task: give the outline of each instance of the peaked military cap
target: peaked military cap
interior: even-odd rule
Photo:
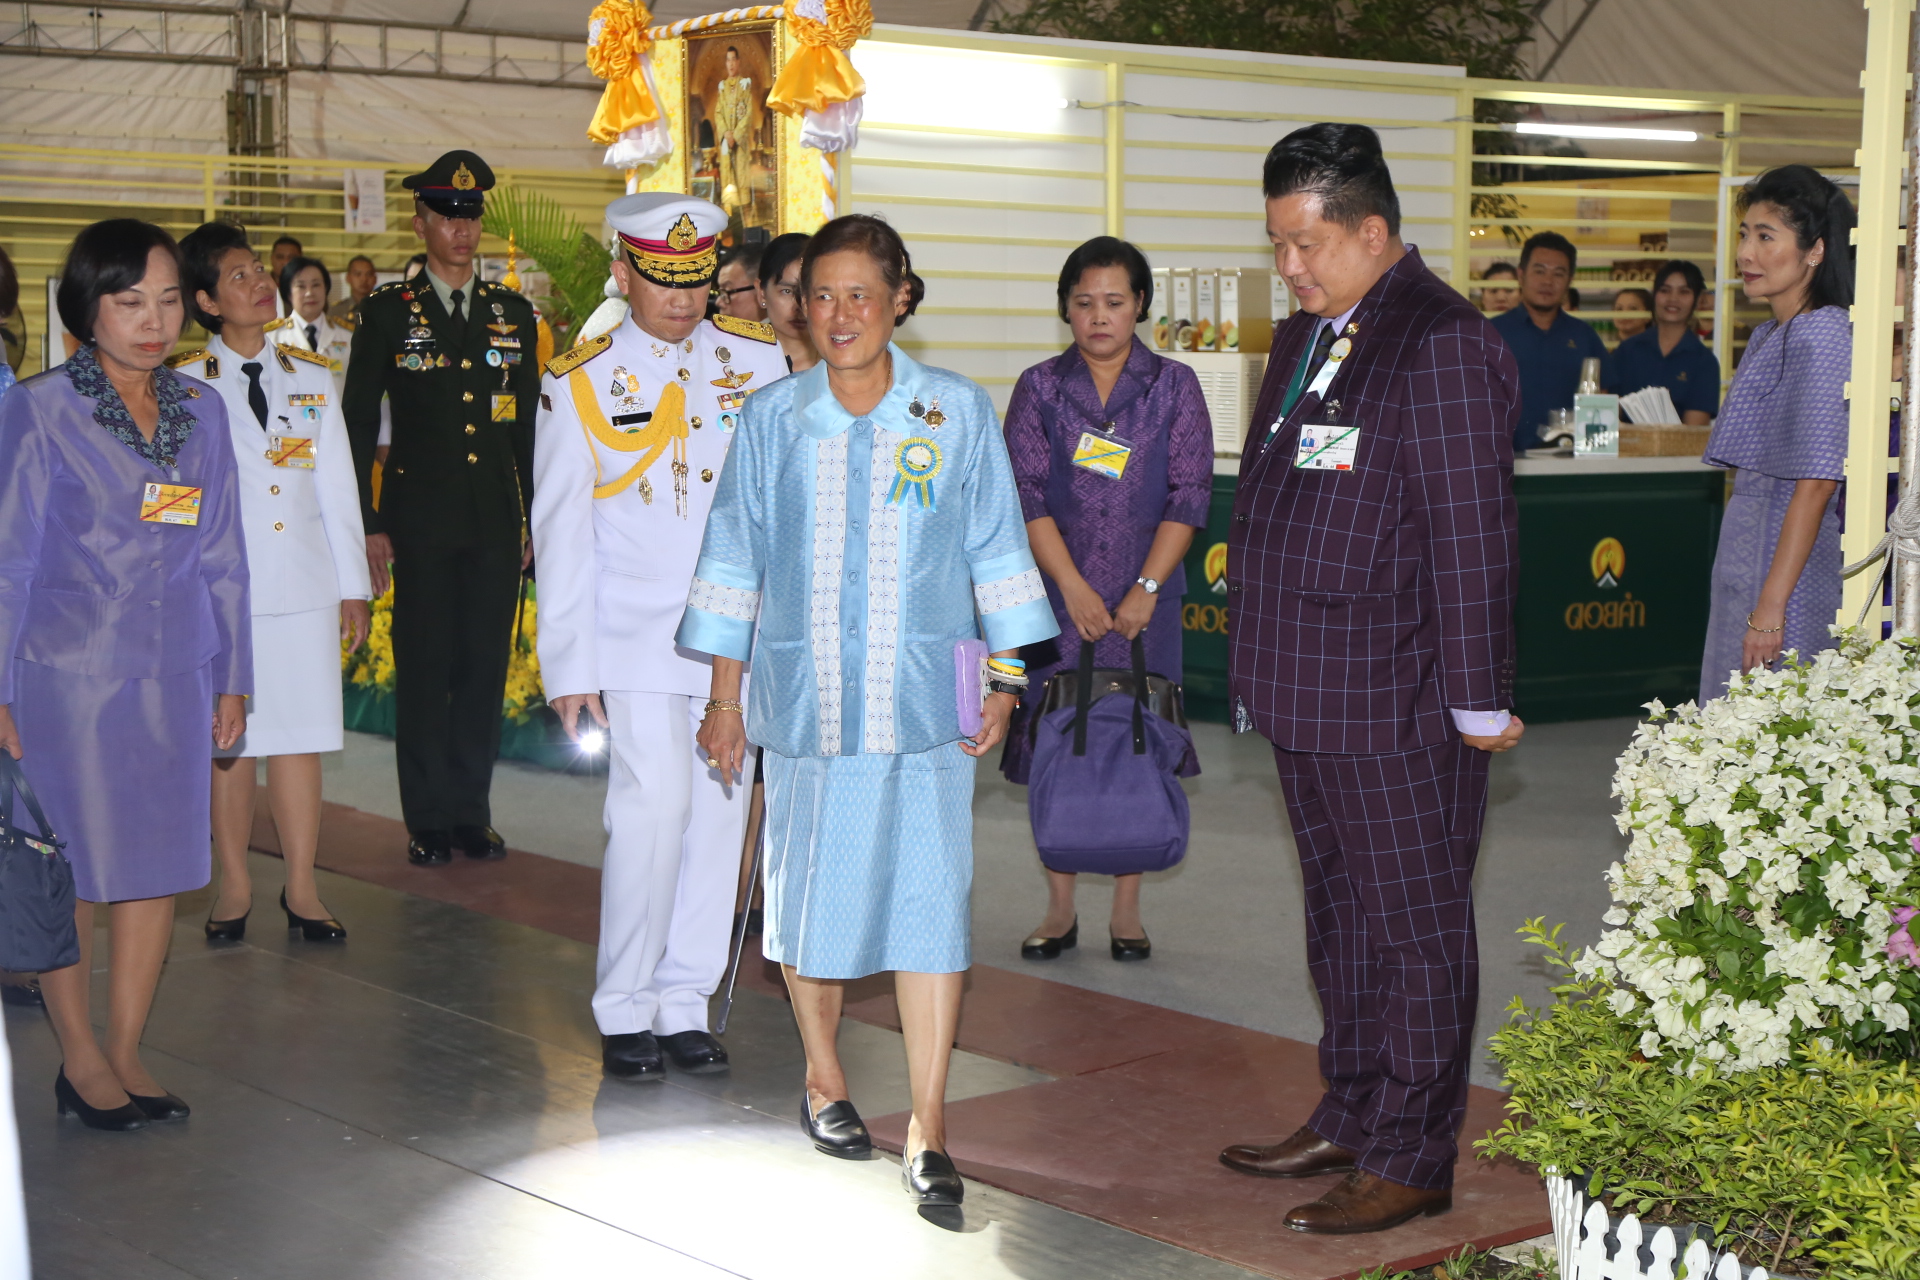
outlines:
[[[423,172],[403,178],[401,186],[412,191],[427,208],[448,218],[479,218],[484,206],[484,193],[495,185],[495,175],[483,159],[471,151],[455,150],[444,154]]]

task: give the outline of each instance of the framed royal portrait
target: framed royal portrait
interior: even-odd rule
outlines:
[[[794,43],[777,16],[727,20],[716,15],[677,24],[678,35],[656,27],[652,57],[661,102],[669,117],[675,152],[654,166],[632,173],[635,191],[676,190],[716,203],[730,215],[722,240],[726,247],[764,241],[788,231],[812,232],[822,221],[822,155],[799,145],[800,120],[770,110],[766,99]]]

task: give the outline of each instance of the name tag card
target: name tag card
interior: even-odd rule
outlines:
[[[1294,463],[1296,469],[1352,471],[1361,431],[1357,424],[1330,423],[1303,423]]]
[[[491,399],[491,420],[497,422],[514,420],[517,415],[517,398],[515,394],[492,394]]]
[[[1131,454],[1131,444],[1121,438],[1083,430],[1071,460],[1073,465],[1110,479],[1121,479]]]
[[[203,490],[198,487],[157,482],[149,482],[143,486],[139,519],[144,522],[191,526],[197,525]]]
[[[266,457],[275,467],[303,469],[313,469],[315,465],[315,444],[312,438],[285,436],[272,436]]]

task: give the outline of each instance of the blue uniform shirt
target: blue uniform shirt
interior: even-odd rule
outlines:
[[[1601,361],[1601,388],[1610,391],[1616,390],[1610,354],[1592,327],[1561,310],[1548,330],[1539,329],[1524,306],[1518,306],[1494,318],[1491,322],[1514,355],[1520,374],[1521,414],[1514,436],[1515,452],[1544,445],[1536,429],[1547,421],[1551,409],[1571,409],[1584,359],[1597,356]]]
[[[1691,329],[1685,332],[1670,354],[1661,353],[1656,327],[1651,328],[1622,342],[1614,354],[1618,391],[1623,395],[1654,385],[1666,386],[1679,413],[1697,410],[1714,416],[1719,410],[1720,368],[1716,357]]]

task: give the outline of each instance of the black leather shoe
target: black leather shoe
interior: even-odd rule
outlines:
[[[77,1115],[87,1127],[106,1131],[125,1132],[141,1129],[150,1124],[147,1115],[132,1101],[114,1109],[97,1109],[87,1104],[65,1076],[63,1066],[56,1079],[55,1090],[58,1115]]]
[[[1057,937],[1048,937],[1037,934],[1026,939],[1021,946],[1021,955],[1023,959],[1035,961],[1057,959],[1062,951],[1077,947],[1077,917],[1066,933]]]
[[[1113,959],[1120,962],[1145,960],[1151,957],[1151,944],[1149,938],[1122,938],[1110,936],[1110,951]]]
[[[238,942],[244,939],[247,920],[250,915],[250,910],[239,918],[218,921],[209,919],[204,924],[205,936],[209,941]]]
[[[902,1164],[902,1181],[910,1197],[921,1205],[958,1207],[964,1199],[964,1184],[947,1154],[929,1149],[920,1152]]]
[[[129,1094],[131,1102],[149,1121],[160,1122],[183,1120],[190,1116],[192,1110],[185,1102],[176,1096],[169,1094],[154,1096]]]
[[[872,1154],[872,1141],[867,1129],[850,1100],[840,1100],[824,1106],[816,1116],[812,1111],[807,1095],[803,1092],[801,1111],[802,1127],[817,1150],[825,1154],[845,1159],[868,1159]]]
[[[407,854],[409,863],[416,866],[446,866],[452,861],[451,833],[439,830],[423,830],[411,834]]]
[[[286,917],[289,931],[298,930],[306,941],[331,941],[344,940],[348,933],[337,920],[330,917],[316,919],[302,917],[292,912],[287,903],[284,889],[280,897],[280,905]]]
[[[499,860],[507,857],[507,846],[498,832],[489,826],[457,826],[452,830],[451,843],[465,853],[468,858],[479,860]]]
[[[677,1069],[695,1074],[708,1074],[727,1070],[730,1064],[727,1052],[712,1034],[702,1029],[657,1036],[659,1045]]]
[[[617,1079],[639,1081],[665,1079],[665,1070],[659,1043],[651,1031],[602,1035],[603,1049],[603,1069],[607,1075]]]

